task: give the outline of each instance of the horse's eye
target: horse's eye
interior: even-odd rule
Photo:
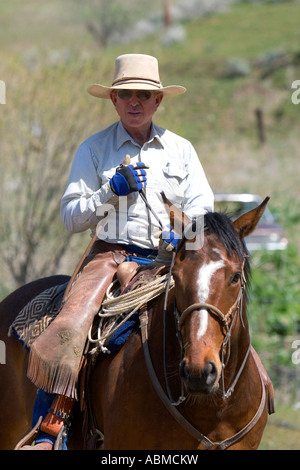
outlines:
[[[235,273],[234,275],[232,275],[230,280],[231,284],[235,284],[239,282],[242,276],[243,275],[239,272]]]

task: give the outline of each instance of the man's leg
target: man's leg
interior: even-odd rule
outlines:
[[[32,361],[28,374],[37,386],[57,395],[51,411],[47,414],[42,423],[40,431],[53,437],[43,441],[40,435],[36,441],[39,442],[38,448],[47,443],[46,447],[53,448],[53,440],[64,426],[76,397],[76,390],[79,367],[89,328],[100,307],[108,287],[112,281],[119,265],[125,258],[126,252],[118,247],[114,252],[104,250],[113,246],[102,242],[96,242],[93,251],[87,256],[83,267],[72,287],[59,315],[47,329],[32,345],[32,351],[37,360]],[[53,377],[53,370],[57,376]],[[68,375],[64,377],[63,371]]]
[[[63,450],[67,450],[67,445],[68,431],[70,424],[71,416],[70,416],[74,401],[74,400],[67,397],[57,396],[47,393],[42,390],[39,390],[34,405],[32,421],[33,430],[42,416],[43,420],[38,431],[32,440],[35,442],[35,445],[26,445],[16,446],[21,450],[52,450],[62,429],[67,432],[62,437],[61,447]]]

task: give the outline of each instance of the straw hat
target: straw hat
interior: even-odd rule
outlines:
[[[156,58],[148,55],[140,54],[127,54],[117,57],[115,63],[115,73],[111,88],[98,84],[91,85],[87,88],[88,93],[96,97],[109,99],[112,90],[128,89],[141,90],[155,90],[163,93],[164,96],[174,96],[185,93],[186,89],[184,87],[175,85],[163,87],[159,75],[158,62]]]

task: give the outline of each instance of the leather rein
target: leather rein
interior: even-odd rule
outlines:
[[[182,392],[176,403],[172,400],[165,372],[165,376],[167,389],[167,395],[164,391],[158,379],[153,366],[150,354],[148,342],[148,312],[146,306],[141,309],[139,317],[144,355],[147,368],[153,385],[159,397],[166,408],[177,422],[193,437],[201,444],[209,450],[214,449],[224,450],[234,444],[250,431],[256,424],[260,418],[265,407],[266,399],[266,392],[262,377],[258,368],[262,389],[261,401],[256,413],[248,424],[238,432],[231,437],[219,442],[214,442],[204,435],[198,430],[180,413],[176,407],[186,399]],[[186,308],[180,316],[175,306],[174,313],[177,324],[177,336],[181,338],[180,329],[187,318],[194,310],[205,309],[218,317],[225,329],[225,335],[221,349],[222,370],[221,374],[222,392],[222,397],[224,401],[231,396],[249,357],[251,346],[251,340],[245,356],[233,382],[229,388],[225,390],[224,370],[229,360],[230,352],[230,343],[231,333],[235,317],[239,311],[243,327],[242,312],[242,306],[244,294],[245,278],[243,271],[241,287],[236,300],[225,315],[224,313],[215,306],[207,303],[196,303]],[[166,288],[164,306],[164,329],[165,327],[165,318],[170,281],[176,253],[174,251],[169,273],[169,277]],[[229,323],[230,317],[232,322]],[[182,345],[180,340],[181,350]]]

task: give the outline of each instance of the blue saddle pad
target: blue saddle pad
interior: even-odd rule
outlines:
[[[137,312],[131,316],[127,321],[116,330],[110,338],[107,344],[105,345],[110,352],[116,352],[126,341],[134,329],[138,320],[139,313]],[[133,256],[128,256],[125,261],[134,261],[141,265],[147,265],[154,261],[148,258]]]

